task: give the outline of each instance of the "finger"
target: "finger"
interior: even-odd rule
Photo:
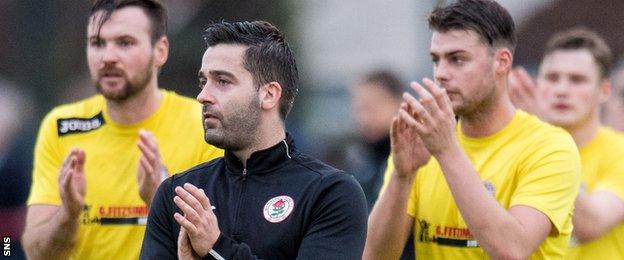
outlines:
[[[150,164],[155,165],[159,162],[158,161],[157,154],[151,149],[147,143],[141,141],[137,143],[137,145],[141,152],[143,157],[145,157]]]
[[[416,120],[404,110],[400,110],[399,113],[399,119],[409,126],[414,127],[416,128],[419,133],[422,132],[423,127],[424,128],[423,124],[419,122]]]
[[[206,211],[207,209],[202,206],[202,205],[196,197],[183,188],[179,186],[175,188],[175,190],[176,194],[187,204],[191,207],[197,212],[200,213]]]
[[[73,171],[68,175],[70,176],[68,182],[70,186],[69,185],[69,189],[71,196],[71,200],[75,202],[78,202],[82,196],[80,192],[80,189],[77,184],[78,180],[81,177],[77,176],[79,173],[75,171]]]
[[[65,160],[64,160],[61,168],[69,167],[69,165],[71,161],[71,159],[74,154],[76,150],[76,148],[73,148],[70,152],[66,157]]]
[[[186,237],[188,235],[183,227],[181,227],[179,232],[178,239],[178,248],[183,248],[187,246],[188,245],[188,241]]]
[[[194,224],[179,213],[175,212],[177,213],[174,213],[174,218],[179,225],[183,228],[185,229],[189,236],[195,236],[197,233],[197,229],[195,225]]]
[[[156,154],[158,151],[158,144],[154,135],[149,131],[142,129],[139,132],[140,141],[144,143],[148,146],[150,150],[154,151]]]
[[[58,177],[58,180],[60,187],[63,187],[67,180],[67,175],[69,171],[71,169],[70,165],[73,158],[73,157],[70,153],[65,159],[63,163],[63,165],[60,170],[60,173]]]
[[[516,73],[517,79],[520,83],[521,90],[526,94],[530,96],[530,97],[534,97],[535,93],[536,85],[533,79],[523,67],[520,67],[516,69]]]
[[[510,88],[512,88],[516,87],[519,82],[517,76],[516,77],[517,72],[517,68],[513,68],[508,75],[508,84]]]
[[[398,138],[397,132],[399,124],[399,120],[397,116],[394,116],[391,123],[390,133],[391,141],[393,140],[397,140],[395,139]]]
[[[202,207],[203,210],[207,210],[211,208],[210,205],[209,199],[204,192],[203,189],[199,189],[195,186],[189,183],[185,183],[183,186],[186,191],[187,191],[197,199]]]
[[[66,192],[64,193],[69,193],[66,191],[70,191],[71,187],[71,173],[73,170],[71,166],[72,162],[76,158],[72,155],[70,155],[69,158],[67,167],[66,167],[61,170],[60,182],[61,188]]]
[[[67,195],[68,203],[73,204],[77,202],[82,197],[79,191],[78,187],[76,187],[75,183],[76,173],[73,169],[73,167],[70,169],[68,169],[63,185],[64,193]],[[69,164],[75,164],[75,156],[72,156],[72,160]]]
[[[446,94],[446,90],[438,86],[435,82],[428,78],[423,79],[423,81],[424,85],[429,89],[429,91],[432,95],[437,105],[440,110],[436,110],[438,111],[447,111],[449,110],[449,104],[445,101],[445,96],[449,96]],[[453,109],[451,108],[450,108],[451,111]]]
[[[181,238],[186,237],[188,235],[186,229],[187,228],[182,227],[180,228],[179,237]]]
[[[77,173],[82,174],[84,171],[84,167],[86,160],[86,155],[84,151],[84,150],[77,149],[75,152],[75,158],[76,156],[75,165],[75,169]]]
[[[137,180],[140,185],[143,181],[146,175],[146,170],[141,162],[141,159],[139,159],[139,162],[137,174]]]
[[[154,167],[150,163],[146,157],[142,156],[141,156],[139,160],[140,167],[142,167],[144,171],[143,176],[144,174],[143,179],[151,179],[155,176],[152,174],[154,171]]]
[[[197,211],[187,203],[184,201],[178,196],[174,196],[174,202],[179,209],[184,213],[185,218],[192,222],[196,226],[200,224],[201,222],[201,218],[202,212]]]
[[[411,95],[409,94],[404,94],[403,96],[403,100],[407,103],[410,108],[412,112],[404,111],[408,114],[412,116],[416,120],[420,122],[425,124],[430,125],[432,124],[433,120],[431,116],[425,107]]]
[[[412,89],[414,89],[419,96],[420,97],[418,101],[419,101],[426,110],[430,112],[438,111],[439,109],[433,97],[423,86],[416,82],[412,82],[410,85]]]

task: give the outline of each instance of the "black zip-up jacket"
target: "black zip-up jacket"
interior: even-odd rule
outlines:
[[[175,195],[174,188],[188,182],[204,190],[213,206],[221,233],[213,248],[214,252],[226,259],[361,259],[365,241],[367,224],[367,206],[362,190],[353,177],[297,151],[291,138],[287,135],[286,139],[270,148],[253,153],[248,160],[246,169],[234,154],[226,150],[225,156],[200,165],[166,180],[160,185],[151,205],[140,259],[172,259],[177,257],[177,241],[180,227],[173,217],[175,212],[184,213],[172,202]],[[212,259],[213,255],[207,254],[206,259]]]

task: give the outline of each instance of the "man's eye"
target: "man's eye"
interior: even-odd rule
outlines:
[[[461,57],[452,57],[451,60],[452,63],[456,64],[460,64],[464,62],[465,60]]]
[[[204,79],[200,79],[198,85],[199,88],[202,89],[203,89],[203,88],[206,84],[206,80]]]
[[[557,82],[559,80],[559,76],[556,74],[547,74],[545,78],[549,81],[552,82]]]
[[[119,45],[123,47],[126,47],[132,45],[132,42],[128,40],[123,40],[119,42]]]
[[[97,39],[96,40],[92,40],[88,43],[92,46],[97,47],[102,47],[104,44],[105,43],[101,40]]]

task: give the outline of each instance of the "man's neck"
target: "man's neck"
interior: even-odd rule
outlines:
[[[499,98],[487,108],[467,116],[460,117],[461,123],[461,130],[464,135],[476,138],[489,136],[503,129],[506,125],[510,123],[516,113],[516,109],[508,98]]]
[[[573,126],[568,126],[564,128],[573,138],[578,148],[580,148],[584,146],[592,140],[597,134],[601,125],[597,114],[589,118],[586,122]]]
[[[266,149],[271,147],[280,142],[286,138],[285,130],[282,123],[275,123],[273,124],[261,124],[258,129],[257,138],[254,143],[247,148],[236,151],[232,151],[240,160],[245,168],[247,168],[247,161],[254,152]]]
[[[144,120],[156,112],[159,107],[162,100],[162,94],[154,83],[153,87],[150,85],[140,92],[126,100],[119,102],[107,99],[107,112],[111,119],[118,124],[127,125],[135,124]]]

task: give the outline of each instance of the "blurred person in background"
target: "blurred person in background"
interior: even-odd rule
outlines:
[[[364,190],[369,210],[371,210],[376,200],[383,181],[383,176],[386,166],[386,161],[390,151],[390,126],[393,118],[400,105],[403,91],[403,83],[394,72],[386,70],[375,70],[364,75],[350,88],[351,96],[351,116],[355,121],[356,132],[359,138],[356,147],[355,156],[348,158],[346,172],[353,174]]]
[[[158,88],[157,74],[168,59],[169,45],[166,33],[167,16],[164,7],[156,0],[98,0],[92,7],[87,28],[87,59],[91,76],[99,94],[78,102],[57,107],[46,116],[41,124],[35,148],[33,182],[30,195],[23,244],[30,259],[137,259],[145,229],[146,218],[151,201],[158,186],[167,176],[223,154],[221,150],[206,144],[202,141],[201,108],[194,100]]]
[[[30,96],[19,91],[22,89],[7,81],[0,79],[0,125],[0,235],[9,237],[11,246],[10,256],[20,259],[25,258],[19,239],[23,231],[25,222],[26,210],[25,204],[30,186],[32,166],[32,144],[34,143],[35,133],[29,129],[34,129],[32,121],[33,117],[32,113]]]
[[[360,184],[365,194],[369,212],[371,211],[379,195],[390,150],[390,128],[393,118],[401,103],[404,90],[404,83],[395,72],[388,70],[375,70],[362,75],[350,89],[351,95],[351,116],[355,121],[356,132],[358,138],[346,148],[347,152],[345,171],[353,175]],[[400,259],[414,259],[413,235],[410,235]]]
[[[624,60],[622,60],[620,64],[617,68],[613,70],[612,75],[612,81],[611,94],[607,102],[605,102],[603,110],[603,123],[608,126],[613,128],[619,131],[624,131]]]
[[[535,85],[527,73],[516,70],[516,82],[510,86],[529,108],[539,114],[543,119],[552,124],[563,128],[571,134],[575,141],[581,157],[581,179],[582,187],[576,200],[573,218],[573,239],[566,259],[624,259],[624,160],[624,135],[602,125],[600,119],[602,105],[608,100],[612,91],[609,76],[613,58],[611,50],[602,37],[592,30],[584,28],[575,28],[554,34],[547,44]]]
[[[570,135],[513,106],[507,93],[507,79],[513,63],[513,53],[516,43],[514,22],[508,12],[494,0],[460,0],[449,5],[436,7],[428,17],[429,26],[433,31],[430,48],[435,82],[424,78],[423,85],[413,82],[411,86],[419,96],[418,100],[408,93],[403,94],[403,101],[391,129],[391,156],[389,160],[387,185],[369,217],[369,228],[364,255],[364,259],[397,259],[410,231],[413,227],[416,257],[424,259],[545,259],[563,258],[569,242],[572,229],[571,217],[575,198],[579,190],[580,167],[578,152]]]

